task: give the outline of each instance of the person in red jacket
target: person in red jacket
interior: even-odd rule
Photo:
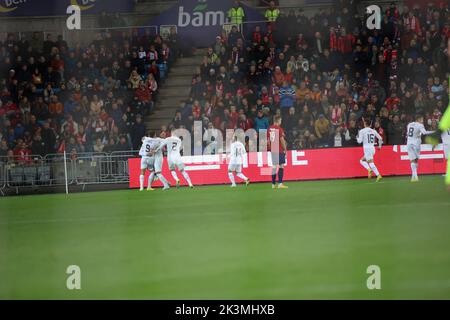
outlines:
[[[407,16],[405,17],[403,22],[406,28],[406,30],[409,30],[416,34],[418,34],[421,30],[420,22],[418,18],[415,16],[413,11],[409,11]]]
[[[254,32],[252,34],[252,42],[255,43],[260,44],[262,41],[263,36],[261,31],[260,26],[256,26]]]
[[[143,81],[141,81],[138,88],[136,89],[135,94],[139,101],[143,103],[149,103],[151,100],[151,93],[149,89],[145,84]]]
[[[386,99],[385,104],[386,108],[387,106],[388,111],[391,111],[394,107],[394,105],[398,105],[397,106],[400,104],[400,100],[397,96],[397,93],[394,91],[393,91],[388,99]]]
[[[239,114],[238,127],[239,128],[245,131],[249,129],[253,128],[253,123],[251,119],[248,119],[244,113]]]
[[[9,99],[6,103],[2,108],[2,112],[1,110],[2,115],[11,116],[15,114],[20,111],[16,103]]]
[[[18,164],[27,164],[31,163],[32,160],[30,156],[31,156],[31,151],[23,141],[20,141],[14,152],[15,159]]]
[[[342,27],[340,36],[338,39],[338,51],[344,54],[345,54],[349,53],[353,51],[353,47],[356,41],[356,38],[351,34],[347,34],[345,29],[343,28]]]

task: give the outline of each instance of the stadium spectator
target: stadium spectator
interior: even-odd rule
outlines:
[[[343,1],[335,10],[328,12],[321,10],[313,17],[307,18],[302,12],[285,14],[281,12],[272,29],[253,28],[248,37],[253,45],[243,43],[238,29],[233,30],[229,42],[221,42],[222,36],[216,40],[216,50],[221,56],[217,58],[209,52],[202,67],[201,76],[193,81],[192,94],[200,103],[196,117],[205,117],[217,124],[222,129],[240,126],[244,118],[253,120],[254,127],[259,129],[260,121],[252,112],[262,109],[270,122],[273,116],[280,113],[284,115],[283,123],[291,146],[306,148],[320,146],[355,146],[357,132],[362,126],[361,117],[367,116],[388,144],[403,144],[405,137],[404,126],[419,112],[423,112],[431,127],[448,101],[447,82],[440,80],[448,77],[448,56],[445,52],[445,41],[448,37],[447,24],[437,22],[448,21],[448,12],[445,8],[431,7],[401,13],[394,3],[386,10],[383,33],[364,29],[362,23],[342,22],[355,15],[355,7]],[[223,95],[211,90],[219,73],[224,89]],[[180,123],[187,123],[194,119],[180,112],[176,121]],[[302,33],[288,32],[297,28],[286,28],[287,24],[299,26]],[[286,95],[287,88],[295,89],[295,97],[293,105],[291,95]],[[434,22],[435,12],[440,18]],[[429,16],[423,14],[421,10],[427,11]],[[433,116],[435,107],[438,112]],[[217,110],[212,113],[205,110]],[[220,72],[223,67],[227,72]]]
[[[448,6],[427,6],[401,10],[393,3],[384,9],[383,31],[367,30],[361,18],[353,19],[356,8],[347,1],[340,1],[337,6],[308,17],[302,11],[279,14],[269,27],[262,25],[251,29],[245,36],[235,27],[229,35],[220,34],[206,56],[198,74],[194,77],[189,101],[177,112],[171,126],[192,128],[194,120],[211,122],[216,130],[241,127],[261,130],[271,123],[274,115],[283,114],[289,146],[307,148],[319,146],[355,146],[357,130],[362,126],[361,117],[368,116],[388,144],[402,144],[405,140],[405,125],[418,113],[424,114],[427,129],[434,125],[448,102],[448,80],[450,61],[445,44],[450,34]],[[124,150],[133,146],[134,126],[140,127],[137,114],[144,115],[152,107],[161,82],[158,64],[165,63],[169,66],[182,44],[174,30],[166,41],[147,32],[142,35],[136,30],[133,34],[104,32],[90,45],[69,47],[60,36],[55,41],[50,33],[43,42],[37,34],[17,42],[11,33],[0,46],[0,135],[12,151],[23,140],[29,149],[39,133],[48,153],[54,153],[75,137],[76,149],[92,152],[99,137],[106,150],[113,149],[112,138],[118,149]],[[321,126],[329,128],[324,137]],[[321,130],[316,130],[317,120]]]
[[[397,144],[401,144],[404,142],[404,138],[405,124],[400,121],[400,116],[399,114],[395,114],[394,116],[393,114],[392,122],[390,122],[388,128],[387,127],[388,137],[388,143],[393,145]]]
[[[266,20],[270,23],[275,23],[280,15],[280,11],[276,6],[275,2],[274,1],[270,1],[269,3],[269,7],[265,12],[265,16]]]
[[[0,142],[0,161],[2,161],[2,158],[7,156],[7,153],[9,149],[8,144],[6,139],[2,138]]]
[[[314,124],[315,132],[316,135],[318,140],[317,141],[318,144],[323,147],[328,146],[331,130],[330,123],[325,117],[323,114],[320,114],[318,118],[315,122]]]
[[[270,125],[269,120],[264,113],[265,112],[261,109],[258,109],[256,119],[255,117],[254,124],[254,129],[258,132],[261,130],[268,130],[268,129]]]
[[[239,0],[235,0],[233,6],[228,12],[228,17],[230,21],[230,23],[240,25],[244,22],[245,14],[245,12]]]
[[[138,120],[137,113],[146,113],[150,110],[159,87],[158,80],[160,76],[158,63],[170,64],[173,60],[171,44],[163,42],[159,37],[151,37],[147,32],[142,37],[136,33],[129,35],[125,32],[105,32],[98,35],[96,40],[86,47],[76,46],[70,48],[60,35],[55,41],[52,35],[48,35],[44,42],[40,41],[38,33],[34,33],[28,42],[24,40],[15,41],[13,34],[9,34],[5,42],[0,44],[0,135],[5,142],[9,151],[22,149],[16,147],[26,143],[26,149],[42,155],[63,151],[81,153],[103,149],[98,143],[99,138],[102,145],[113,145],[120,150],[129,150],[132,145],[132,134],[142,133],[142,118]],[[139,52],[140,46],[151,59],[158,57],[157,61],[144,61],[144,65],[132,57]],[[17,47],[23,48],[23,52],[17,53]],[[172,35],[172,43],[176,42],[176,37]],[[140,85],[142,79],[144,83],[144,89]],[[139,43],[138,47],[132,44]]]

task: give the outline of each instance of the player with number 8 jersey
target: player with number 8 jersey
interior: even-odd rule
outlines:
[[[422,115],[416,115],[416,121],[408,124],[407,129],[407,150],[409,159],[411,163],[411,167],[412,173],[411,182],[418,182],[418,163],[420,156],[421,147],[422,139],[422,135],[430,135],[434,133],[434,131],[427,131],[423,125],[424,119]]]

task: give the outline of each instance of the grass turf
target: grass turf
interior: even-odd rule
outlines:
[[[324,181],[289,183],[290,190],[272,190],[269,184],[258,184],[231,189],[227,186],[220,186],[141,193],[135,190],[58,195],[0,198],[0,299],[32,298],[43,299],[244,299],[357,299],[450,298],[450,196],[445,190],[441,176],[421,177],[421,183],[411,184],[407,178],[386,178],[379,184],[366,180]],[[77,264],[81,269],[81,290],[66,290],[66,267]],[[382,290],[367,290],[368,265],[380,265]]]

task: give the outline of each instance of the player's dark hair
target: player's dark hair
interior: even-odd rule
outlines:
[[[415,117],[416,122],[418,120],[419,120],[424,117],[423,115],[419,114],[418,113]]]
[[[364,119],[363,117],[364,124],[370,127],[372,126],[372,122],[371,118],[367,117],[365,117]]]

